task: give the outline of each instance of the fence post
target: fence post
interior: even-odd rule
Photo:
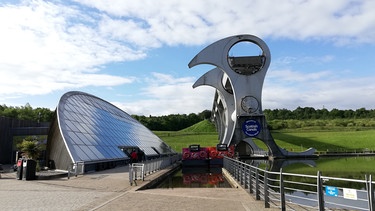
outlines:
[[[283,173],[282,168],[280,168],[280,198],[281,210],[284,211],[286,210],[285,193],[284,188],[284,184]]]
[[[270,208],[269,197],[268,182],[268,171],[264,171],[264,196],[265,204],[265,208]]]
[[[250,166],[246,165],[245,174],[245,184],[244,188],[247,189],[245,188],[249,188],[250,173]]]
[[[244,183],[245,171],[245,164],[241,163],[241,165],[240,163],[241,167],[240,182],[240,183],[242,187]]]
[[[145,174],[144,173],[144,164],[141,164],[141,173],[142,177],[141,175],[142,181],[144,181]]]
[[[253,193],[253,188],[252,185],[253,187],[252,182],[252,166],[249,166],[249,192],[252,193]]]
[[[323,187],[322,182],[321,175],[320,171],[318,171],[317,176],[317,189],[318,199],[318,203],[319,211],[324,211],[324,200]]]
[[[132,169],[134,173],[134,180],[137,180],[138,174],[138,169],[135,165],[134,167],[134,162],[132,165]]]
[[[78,173],[79,163],[77,162],[73,164],[73,166],[75,173],[75,177],[77,177]]]
[[[366,174],[365,176],[366,182],[366,187],[367,191],[368,201],[369,211],[373,211],[373,199],[374,201],[373,192],[372,181],[372,177],[370,174],[369,179]]]
[[[231,161],[231,173],[234,178],[235,178],[236,171],[235,170],[235,161]]]
[[[255,185],[255,190],[256,200],[260,200],[260,196],[259,183],[259,172],[257,168],[255,173],[256,175],[255,180],[256,178]]]
[[[70,179],[70,176],[72,163],[71,163],[68,168],[68,179]]]
[[[82,163],[82,173],[86,172],[85,171],[85,165],[83,161]]]
[[[238,166],[238,162],[235,162],[235,178],[237,182],[238,180],[239,170]]]
[[[133,170],[131,164],[129,164],[129,180],[131,187],[133,183]]]

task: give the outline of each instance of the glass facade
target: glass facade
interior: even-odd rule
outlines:
[[[127,154],[120,149],[125,148],[134,147],[143,150],[146,156],[154,157],[175,153],[164,142],[139,122],[123,111],[111,104],[97,97],[81,92],[68,92],[61,97],[57,110],[58,123],[63,140],[73,163],[80,161],[89,162],[93,162],[109,160],[126,159],[128,158]]]

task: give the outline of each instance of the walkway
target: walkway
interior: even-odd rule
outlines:
[[[128,166],[82,175],[77,177],[53,179],[49,180],[40,180],[26,181],[16,180],[16,172],[1,173],[0,184],[0,210],[104,210],[156,210],[160,211],[167,210],[208,210],[223,211],[232,210],[257,211],[266,210],[271,211],[279,209],[265,209],[263,201],[255,201],[254,198],[241,188],[187,188],[159,189],[137,190],[168,171],[168,169],[160,171],[152,175],[146,177],[145,181],[138,181],[137,185],[130,186],[128,174]]]

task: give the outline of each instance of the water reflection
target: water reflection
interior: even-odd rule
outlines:
[[[222,167],[212,167],[206,166],[204,167],[184,167],[172,174],[160,184],[156,188],[230,188],[231,186],[225,178],[222,173]]]
[[[324,176],[345,178],[358,179],[364,179],[366,175],[371,175],[375,176],[375,156],[357,156],[355,157],[321,157],[317,159],[292,159],[258,160],[242,160],[245,162],[254,166],[270,171],[274,172],[278,172],[282,169],[283,172],[301,174],[316,175],[319,170]]]

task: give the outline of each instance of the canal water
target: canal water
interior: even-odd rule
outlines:
[[[331,179],[323,181],[324,191],[328,187],[337,191],[334,195],[324,195],[325,206],[334,210],[368,210],[367,194],[366,189],[366,184],[364,183],[355,182],[355,180],[364,180],[370,175],[375,176],[375,156],[355,156],[353,157],[321,157],[318,159],[307,159],[303,160],[299,159],[277,160],[272,161],[264,160],[246,160],[247,163],[269,171],[277,172],[281,171],[285,173],[290,173],[304,175],[312,175],[316,176],[318,171],[320,172],[322,176],[336,178],[348,179],[345,181]],[[311,179],[300,177],[290,177],[289,180],[292,180],[296,184],[311,183],[312,192],[308,191],[298,190],[300,186],[296,185],[293,186],[293,191],[289,190],[288,194],[291,196],[286,196],[286,200],[294,201],[292,203],[302,204],[313,207],[318,205],[315,201],[317,198],[317,194],[313,193],[316,189],[314,185],[317,183],[315,179]],[[345,198],[345,189],[355,193],[353,198]],[[278,193],[278,188],[274,190]],[[352,207],[352,209],[348,209],[348,207]],[[310,200],[305,200],[306,197]]]
[[[317,175],[317,172],[320,171],[322,175],[326,176],[335,177],[357,179],[364,179],[366,175],[370,175],[375,176],[375,156],[353,156],[349,157],[321,157],[317,159],[300,159],[276,160],[272,162],[267,160],[265,163],[258,163],[259,166],[262,166],[266,169],[270,171],[279,172],[281,168],[283,172],[312,175]]]
[[[213,167],[207,166],[203,167],[199,166],[200,167],[182,167],[177,170],[160,183],[154,188],[165,188],[169,189],[174,188],[231,188],[231,186],[223,175],[221,167]]]
[[[364,179],[368,175],[375,176],[375,156],[359,156],[357,157],[323,157],[316,159],[298,159],[276,160],[272,161],[266,160],[243,160],[247,163],[269,171],[278,172],[282,169],[282,172],[311,175],[316,175],[319,170],[322,175],[332,177],[356,179]],[[222,168],[220,167],[201,166],[195,167],[190,166],[188,167],[181,167],[153,188],[230,188],[231,186],[222,173]]]
[[[359,156],[357,157],[321,157],[318,159],[300,159],[276,160],[272,161],[268,160],[246,160],[246,162],[254,166],[271,171],[278,172],[282,170],[283,172],[308,175],[317,175],[318,170],[323,176],[332,177],[354,179],[364,180],[366,176],[370,175],[375,176],[375,156]],[[223,175],[221,167],[203,167],[190,167],[180,168],[154,187],[155,188],[173,189],[174,188],[231,188],[230,184]],[[357,200],[348,200],[341,197],[326,197],[326,206],[332,208],[339,208],[340,203],[344,207],[353,206],[359,208],[367,209],[367,204],[365,201]],[[287,199],[299,204],[305,204],[307,200],[300,200],[298,197],[311,199],[311,204],[308,206],[316,206],[314,201],[317,197],[316,194],[311,194],[297,190],[295,191],[291,191],[287,192],[294,197]],[[359,187],[350,187],[364,190],[366,188],[358,186]],[[358,198],[362,195],[367,193],[358,192]],[[338,195],[343,195],[342,191],[340,188]],[[324,185],[329,185],[330,181],[326,181]],[[330,205],[330,203],[334,202],[339,205]]]

